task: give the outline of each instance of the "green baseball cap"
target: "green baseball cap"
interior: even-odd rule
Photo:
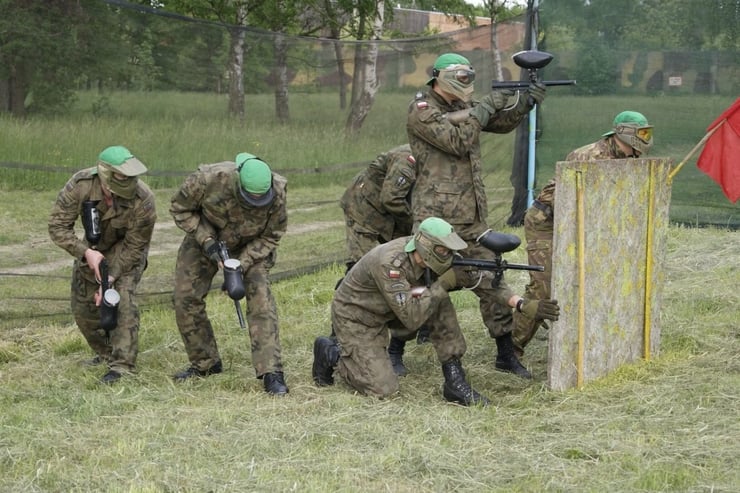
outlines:
[[[442,219],[437,217],[430,217],[422,221],[419,227],[419,232],[431,237],[436,244],[441,245],[453,251],[462,250],[467,248],[467,243],[456,233],[451,225]],[[413,252],[416,248],[416,243],[414,238],[411,238],[404,248],[405,252]]]
[[[620,125],[633,125],[637,127],[644,127],[649,126],[647,118],[639,112],[627,110],[620,113],[616,116],[613,122],[613,129],[603,134],[602,137],[609,136],[615,134],[615,129]]]
[[[445,53],[438,57],[433,65],[432,78],[427,81],[426,85],[432,85],[432,82],[436,79],[438,72],[448,67],[456,65],[465,65],[469,66],[471,65],[468,59],[461,55],[454,53]]]
[[[272,186],[272,173],[268,165],[253,154],[247,153],[240,153],[236,156],[235,161],[239,176],[240,188],[240,194],[245,201],[252,206],[261,207],[271,203],[274,197],[274,192]]]
[[[129,177],[134,177],[145,173],[148,171],[145,165],[132,154],[126,147],[120,146],[110,146],[105,149],[99,154],[98,159],[99,163],[106,165],[114,172],[122,174]]]

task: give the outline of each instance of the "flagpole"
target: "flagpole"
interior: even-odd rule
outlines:
[[[712,129],[702,138],[700,142],[696,144],[686,156],[671,172],[668,177],[668,182],[670,183],[674,177],[699,148],[701,148],[706,142],[706,141],[728,120],[724,119]]]

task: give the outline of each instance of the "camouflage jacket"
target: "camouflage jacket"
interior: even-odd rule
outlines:
[[[433,283],[430,288],[425,288],[424,269],[414,263],[404,248],[410,237],[402,237],[380,245],[363,256],[351,269],[335,292],[332,307],[333,311],[341,317],[371,328],[384,326],[395,320],[400,321],[402,325],[410,330],[416,330],[436,311],[439,300],[449,295],[437,282]],[[421,288],[418,296],[413,296],[410,290],[415,287]]]
[[[417,162],[417,180],[412,193],[412,212],[415,224],[430,216],[437,216],[449,222],[463,239],[471,240],[487,229],[488,206],[482,175],[481,153],[479,137],[481,132],[506,133],[516,128],[526,114],[519,111],[519,105],[509,111],[501,111],[492,116],[487,126],[482,129],[477,119],[470,117],[456,125],[447,120],[446,113],[461,110],[472,106],[461,102],[450,104],[433,91],[426,94],[418,93],[408,108],[407,129],[408,137],[412,152]]]
[[[83,232],[82,238],[78,237],[74,229],[77,218],[82,215],[83,202],[88,200],[96,201],[100,219],[101,238],[95,248],[105,256],[108,262],[110,275],[117,279],[143,264],[146,260],[156,218],[155,198],[148,186],[139,178],[134,199],[124,199],[114,195],[112,207],[106,206],[96,166],[75,173],[59,193],[51,211],[48,227],[51,240],[77,259],[83,259],[85,250],[93,246],[88,243]],[[82,271],[84,277],[91,281],[95,280],[93,272],[85,266]]]
[[[617,146],[612,135],[581,147],[572,151],[566,156],[565,161],[587,161],[613,159],[623,159],[627,157]],[[541,191],[536,200],[546,206],[554,208],[555,180],[553,177]]]
[[[188,176],[183,184],[171,199],[170,212],[177,226],[192,236],[201,246],[208,237],[224,242],[232,257],[237,258],[244,264],[249,265],[267,258],[275,251],[287,228],[287,180],[273,171],[272,176],[275,199],[267,206],[258,208],[247,205],[239,196],[238,174],[234,162],[220,162],[220,163],[200,165],[198,170]]]
[[[368,229],[376,232],[385,239],[394,238],[394,232],[403,231],[403,235],[410,235],[412,224],[410,206],[411,190],[416,179],[415,161],[411,153],[410,146],[405,144],[380,155],[364,170],[358,174],[342,196],[340,203],[346,217]]]

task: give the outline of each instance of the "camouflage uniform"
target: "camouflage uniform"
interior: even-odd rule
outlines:
[[[52,241],[75,258],[71,288],[71,307],[77,325],[90,346],[102,360],[107,361],[110,369],[121,373],[134,371],[138,350],[139,310],[135,298],[135,292],[147,262],[147,257],[156,217],[154,196],[146,184],[139,179],[134,198],[129,200],[114,195],[111,208],[106,204],[96,166],[75,173],[60,192],[51,211],[48,229]],[[110,340],[107,344],[105,334],[99,325],[100,319],[99,307],[95,305],[94,296],[99,288],[94,272],[85,262],[84,255],[87,248],[94,248],[104,255],[109,265],[109,275],[115,279],[114,286],[121,296],[118,308],[118,325],[110,334]],[[97,245],[90,245],[86,240],[78,238],[74,230],[75,221],[81,216],[83,202],[89,200],[98,201],[96,207],[99,212],[101,237]]]
[[[436,282],[418,296],[410,294],[413,287],[425,286],[424,269],[414,263],[404,248],[410,237],[396,239],[375,248],[362,257],[347,275],[336,291],[331,307],[332,321],[341,350],[341,356],[335,370],[347,383],[362,394],[385,398],[398,390],[399,384],[386,350],[389,338],[389,330],[412,333],[426,321],[431,330],[431,342],[434,346],[439,360],[444,363],[454,358],[459,358],[466,352],[466,345],[459,326],[454,308],[446,291]]]
[[[546,267],[543,272],[530,271],[530,280],[525,289],[524,298],[540,300],[550,298],[552,263],[553,220],[555,192],[555,180],[551,179],[545,186],[525,214],[524,223],[524,231],[527,244],[528,262],[533,265],[540,265]],[[567,155],[565,161],[587,161],[607,159],[622,159],[628,157],[617,147],[614,137],[610,136],[577,149]],[[542,321],[536,321],[519,312],[515,312],[513,338],[516,347],[521,351],[527,345],[536,332]]]
[[[410,193],[416,178],[415,160],[411,154],[410,146],[405,144],[381,154],[364,170],[358,174],[342,196],[340,204],[344,212],[346,227],[346,240],[349,253],[348,266],[353,265],[366,253],[379,244],[384,243],[398,237],[410,235],[412,227],[410,208]]]
[[[506,133],[514,129],[527,114],[519,111],[520,105],[509,111],[497,111],[483,129],[476,118],[469,118],[456,125],[447,120],[445,114],[472,107],[460,100],[449,104],[432,90],[428,94],[418,93],[410,105],[407,122],[407,132],[412,152],[417,162],[417,180],[412,193],[412,212],[415,229],[426,217],[435,216],[445,219],[468,244],[468,248],[460,252],[464,257],[493,260],[493,252],[475,243],[475,239],[489,228],[487,221],[488,211],[486,194],[482,176],[481,154],[479,137],[481,131],[496,133]],[[484,278],[473,292],[479,297],[481,315],[491,337],[497,337],[511,332],[512,311],[508,304],[509,298],[514,294],[503,281],[495,288],[491,287],[491,272],[483,272]]]
[[[272,172],[275,199],[267,207],[250,207],[240,198],[238,173],[234,162],[223,162],[201,166],[187,178],[171,201],[170,211],[177,226],[187,233],[179,249],[176,265],[174,303],[177,323],[192,367],[205,371],[221,361],[212,326],[206,312],[205,300],[219,267],[203,252],[202,244],[210,237],[225,244],[231,257],[239,260],[244,271],[244,282],[246,289],[247,319],[251,343],[252,361],[258,379],[267,373],[282,372],[281,352],[276,304],[270,287],[269,270],[275,263],[277,245],[287,229],[287,215],[286,202],[287,180],[279,174]]]

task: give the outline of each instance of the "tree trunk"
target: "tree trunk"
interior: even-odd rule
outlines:
[[[491,23],[490,30],[490,35],[492,62],[494,78],[499,81],[504,80],[501,56],[498,46],[497,33],[499,10],[504,8],[505,0],[500,6],[496,0],[491,0],[490,9],[489,11]]]
[[[377,74],[377,62],[379,47],[377,40],[381,38],[384,19],[384,0],[378,0],[376,4],[376,12],[372,24],[372,41],[363,52],[366,54],[362,60],[356,62],[355,73],[358,74],[358,67],[360,76],[353,79],[353,103],[344,129],[347,134],[356,134],[360,129],[373,104],[379,85]]]
[[[276,116],[279,123],[286,124],[290,122],[288,87],[287,46],[284,33],[277,33],[274,40],[275,58],[275,98]]]
[[[11,65],[9,70],[10,74],[8,81],[8,107],[11,114],[16,117],[26,117],[26,112],[25,101],[29,88],[25,78],[26,71],[24,66]]]
[[[230,29],[230,52],[228,65],[229,83],[229,95],[228,112],[230,116],[238,118],[241,123],[245,123],[245,112],[244,91],[243,74],[244,58],[245,30],[238,28]],[[246,16],[247,12],[246,7],[240,6],[237,11],[237,26],[246,26]]]
[[[347,88],[344,80],[345,76],[345,70],[341,43],[338,41],[334,41],[334,48],[337,65],[337,70],[339,85],[340,109],[344,110],[347,106]],[[336,36],[338,39],[338,32]]]

